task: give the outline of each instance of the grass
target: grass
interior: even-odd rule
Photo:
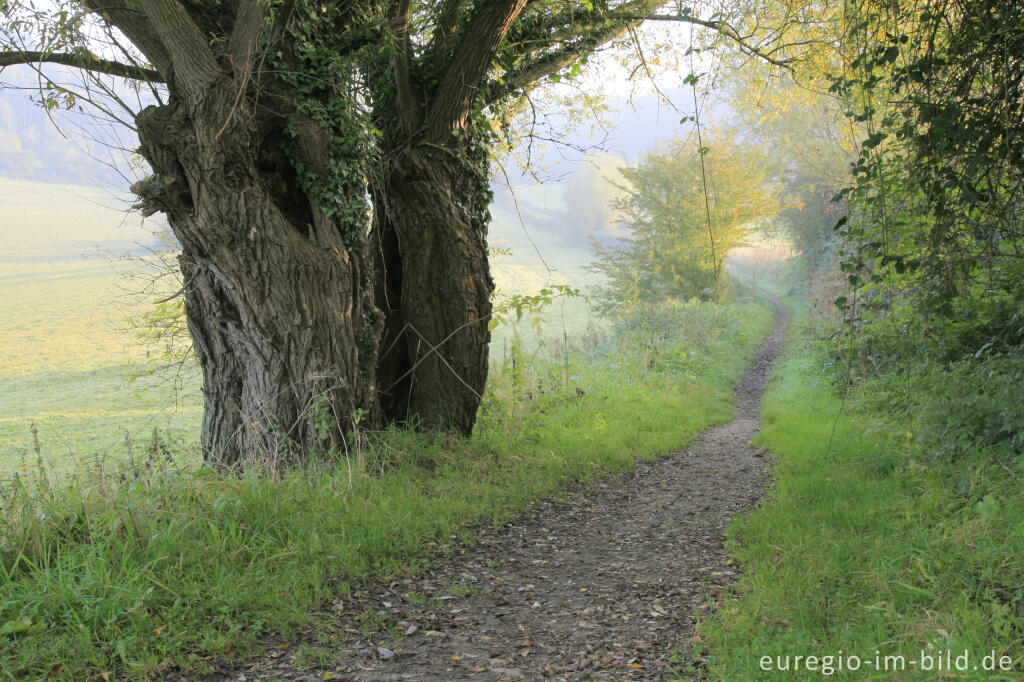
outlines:
[[[128,320],[148,307],[126,275],[142,265],[141,260],[156,244],[151,225],[126,215],[127,199],[101,189],[53,185],[0,179],[0,238],[6,249],[0,256],[0,420],[0,480],[41,467],[49,472],[69,471],[100,459],[124,460],[131,455],[125,439],[146,440],[155,428],[165,437],[189,442],[197,438],[200,406],[195,386],[182,393],[177,404],[171,386],[148,378],[128,384],[129,365],[142,369],[147,365],[146,350],[136,344]]]
[[[840,401],[823,377],[819,352],[800,322],[809,320],[798,299],[789,299],[797,311],[788,351],[778,364],[764,400],[764,423],[760,443],[777,454],[777,480],[766,504],[730,528],[730,548],[744,570],[735,587],[735,598],[725,601],[719,613],[701,626],[694,644],[707,661],[706,677],[722,680],[817,679],[824,677],[864,680],[922,679],[1019,680],[1024,676],[1024,525],[1024,496],[1021,460],[1001,463],[983,450],[958,460],[944,460],[919,445],[915,424],[895,422],[880,411],[850,410],[854,395],[840,415]],[[951,650],[951,663],[968,651],[966,670],[921,671],[922,651],[931,656]],[[986,671],[984,665],[1007,655],[1013,661],[1011,670]],[[851,654],[864,661],[860,671],[838,670],[840,652],[848,665]],[[796,655],[818,657],[813,670],[793,668]],[[790,672],[778,672],[778,657],[790,656]],[[831,656],[832,675],[822,672],[823,656]],[[760,666],[763,656],[770,657],[768,672]],[[883,669],[874,670],[876,651]]]
[[[131,198],[109,190],[0,179],[0,280],[0,456],[0,481],[16,473],[35,475],[41,467],[49,475],[102,465],[115,466],[146,446],[156,428],[159,438],[190,446],[197,442],[202,406],[199,383],[194,378],[179,388],[144,374],[153,364],[128,321],[152,308],[149,300],[163,296],[140,296],[145,277],[130,277],[147,268],[147,254],[160,245],[151,232],[161,225],[126,213]],[[574,248],[542,230],[532,235],[543,261],[515,216],[497,209],[491,232],[492,245],[511,252],[495,259],[495,279],[502,292],[532,294],[550,282],[586,288],[594,277],[582,268],[591,256],[585,248]],[[507,355],[515,336],[535,339],[535,321],[542,335],[586,334],[592,315],[583,299],[560,301],[537,319],[529,315],[516,325],[506,325],[495,330],[492,351],[497,359]],[[183,464],[198,464],[195,447],[181,447]],[[134,374],[144,375],[133,382],[127,380]],[[556,270],[549,274],[544,260]]]
[[[99,679],[112,674],[134,677],[210,671],[209,658],[242,657],[265,631],[288,634],[308,621],[310,611],[366,578],[416,570],[430,551],[471,537],[473,526],[499,521],[570,484],[630,467],[638,460],[683,446],[697,431],[730,418],[733,386],[770,323],[771,312],[761,304],[671,306],[634,316],[611,335],[593,331],[584,302],[557,303],[535,331],[531,320],[503,330],[477,432],[468,442],[397,432],[369,434],[347,458],[271,479],[254,475],[226,479],[198,467],[193,445],[201,409],[191,384],[177,406],[170,386],[148,378],[125,382],[129,365],[146,368],[145,350],[136,347],[125,319],[148,305],[124,297],[124,263],[109,263],[104,254],[150,239],[147,232],[100,204],[119,205],[96,191],[0,180],[0,208],[18,221],[0,223],[0,236],[17,247],[3,258],[0,287],[0,480],[0,582],[0,679],[40,678]],[[562,269],[551,276],[520,232],[498,216],[493,241],[514,253],[498,259],[496,279],[508,293],[531,293],[551,281],[586,286],[585,252],[535,234],[545,258]],[[580,338],[566,354],[561,330]]]
[[[698,430],[731,418],[731,390],[772,321],[766,306],[750,302],[728,306],[688,304],[647,312],[624,323],[614,335],[585,337],[567,356],[556,344],[512,344],[505,365],[495,368],[475,436],[466,442],[399,432],[367,435],[365,444],[341,461],[274,479],[252,476],[225,479],[205,470],[176,469],[161,462],[162,450],[140,447],[135,470],[119,474],[62,476],[57,484],[25,474],[3,490],[0,536],[0,679],[53,676],[87,680],[112,673],[138,678],[175,671],[200,674],[209,670],[208,656],[226,659],[243,655],[265,630],[288,634],[305,622],[311,610],[365,578],[415,570],[429,551],[471,537],[473,525],[495,523],[574,482],[633,466],[636,461],[685,445]]]

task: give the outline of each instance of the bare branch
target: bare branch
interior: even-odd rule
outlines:
[[[115,61],[100,58],[88,53],[59,53],[36,51],[13,51],[11,52],[0,52],[0,68],[16,65],[49,63],[78,68],[89,71],[128,79],[159,83],[164,82],[163,76],[155,70]]]
[[[771,56],[779,50],[776,48],[766,52],[760,47],[750,44],[749,39],[743,36],[732,26],[724,22],[700,19],[691,15],[629,14],[620,14],[612,12],[608,18],[631,22],[662,21],[680,22],[703,27],[714,31],[736,43],[743,52],[759,58],[772,65],[788,69],[792,69],[793,58],[781,59]]]

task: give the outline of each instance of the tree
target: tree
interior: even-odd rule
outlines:
[[[180,244],[186,315],[204,377],[203,451],[213,464],[331,452],[342,446],[345,432],[361,415],[469,433],[486,379],[491,283],[486,256],[488,144],[504,106],[528,93],[540,81],[574,69],[595,48],[622,36],[664,4],[663,0],[584,1],[562,0],[396,0],[375,2],[291,0],[238,0],[206,4],[187,0],[67,0],[50,11],[7,0],[0,30],[0,67],[16,64],[57,65],[153,84],[154,104],[131,114],[153,176],[135,185],[143,211],[165,213]],[[721,19],[701,19],[686,11],[652,18],[684,22],[725,35],[747,53],[760,53],[760,46]],[[72,105],[76,95],[48,80],[53,105]],[[92,53],[98,35],[105,54]],[[366,192],[372,198],[372,230]]]
[[[738,143],[721,132],[704,138],[708,146],[699,149],[692,143],[678,139],[662,151],[649,153],[638,165],[622,170],[629,194],[617,203],[632,236],[622,245],[602,246],[595,243],[594,248],[599,258],[594,269],[606,276],[608,283],[601,297],[606,308],[613,310],[623,303],[648,303],[671,298],[708,297],[717,287],[717,274],[728,251],[743,244],[750,231],[759,223],[772,217],[778,209],[764,156],[755,145]]]
[[[23,2],[5,3],[4,43],[0,66],[18,63],[54,63],[162,85],[151,104],[134,115],[143,154],[154,175],[134,186],[143,213],[163,212],[182,247],[180,260],[188,325],[204,380],[205,409],[201,442],[207,460],[220,466],[231,466],[247,456],[259,460],[295,458],[340,447],[352,416],[375,409],[375,364],[381,317],[372,300],[364,162],[370,127],[355,101],[356,57],[370,42],[376,17],[372,3],[184,3],[172,0],[69,3],[50,13]],[[123,60],[104,59],[90,52],[89,33],[98,30],[116,44]]]
[[[849,183],[849,170],[856,157],[857,144],[864,135],[861,127],[844,114],[845,104],[832,94],[806,90],[787,77],[766,92],[762,83],[758,83],[757,91],[752,94],[743,74],[731,84],[730,96],[740,117],[744,135],[773,150],[767,159],[773,175],[778,177],[783,200],[778,220],[796,247],[806,255],[810,264],[817,266],[834,266],[827,256],[835,250],[836,239],[832,229],[839,216],[847,212],[843,202],[832,201],[837,192]],[[809,74],[803,73],[803,82],[810,79]]]
[[[1002,1],[955,2],[862,2],[850,7],[850,31],[844,44],[849,53],[850,67],[832,86],[868,130],[854,167],[854,182],[843,193],[853,209],[850,218],[836,228],[844,243],[842,268],[852,291],[838,302],[857,331],[855,345],[865,367],[873,374],[883,362],[905,362],[910,352],[945,361],[1018,350],[1024,340],[1024,256],[1024,24],[1024,13],[1018,3]]]
[[[609,241],[621,235],[621,222],[612,204],[626,194],[621,184],[621,171],[626,165],[625,161],[610,155],[594,155],[589,157],[569,179],[564,189],[565,213],[560,222],[563,240],[585,244],[587,240]]]
[[[381,175],[373,180],[375,255],[378,259],[377,302],[386,319],[378,381],[386,417],[402,423],[414,415],[427,427],[445,427],[469,433],[486,380],[492,284],[486,257],[486,234],[489,221],[488,148],[497,128],[507,127],[510,115],[542,80],[571,77],[594,49],[624,36],[643,21],[674,21],[712,32],[746,53],[780,66],[790,62],[775,34],[763,35],[754,13],[730,18],[717,11],[714,18],[702,19],[690,8],[662,14],[665,0],[560,0],[424,1],[396,0],[389,9],[388,25],[394,28],[394,41],[367,67],[375,124],[381,131]],[[741,18],[758,27],[747,31],[733,26]],[[777,42],[770,53],[764,46],[768,40]]]

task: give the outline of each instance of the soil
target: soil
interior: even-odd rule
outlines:
[[[211,680],[311,680],[336,679],[370,682],[397,680],[641,680],[684,679],[700,675],[701,660],[686,644],[697,621],[713,611],[722,591],[738,571],[723,547],[725,528],[738,515],[756,506],[770,475],[764,453],[750,446],[760,424],[760,405],[769,370],[781,347],[788,316],[779,302],[771,298],[777,312],[774,331],[761,346],[746,377],[736,390],[736,416],[731,422],[704,432],[686,449],[656,461],[641,463],[630,473],[576,489],[563,501],[539,503],[529,514],[501,528],[481,532],[478,543],[442,558],[432,570],[416,577],[376,583],[335,604],[336,620],[347,635],[343,643],[323,632],[307,633],[308,642],[278,642],[267,656]]]

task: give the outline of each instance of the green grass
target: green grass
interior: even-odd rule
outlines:
[[[149,305],[127,274],[140,270],[147,246],[156,246],[151,225],[125,213],[128,198],[97,188],[63,186],[0,179],[0,237],[5,249],[0,255],[0,424],[0,481],[19,471],[66,472],[100,460],[124,460],[131,455],[126,440],[145,441],[156,427],[162,436],[193,443],[197,435],[201,403],[194,382],[178,395],[167,383],[145,378],[129,384],[130,366],[142,370],[149,364],[129,325],[129,317],[141,314]]]
[[[942,460],[919,447],[914,426],[894,422],[878,412],[847,410],[839,417],[840,403],[823,377],[820,356],[799,321],[807,321],[806,311],[798,310],[788,351],[777,366],[764,400],[764,423],[760,443],[777,454],[777,480],[765,505],[730,528],[730,548],[743,568],[734,599],[726,600],[718,614],[701,626],[695,643],[708,662],[707,676],[720,680],[822,679],[821,656],[855,655],[872,664],[877,654],[917,660],[922,652],[952,651],[954,658],[968,650],[970,671],[920,672],[893,660],[888,671],[874,671],[866,662],[858,672],[834,671],[833,678],[865,680],[919,679],[1018,680],[1024,676],[1022,643],[1024,611],[1024,469],[1019,461],[999,464],[985,451],[957,461]],[[765,672],[760,666],[761,657],[787,656],[819,656],[815,671]],[[979,668],[989,653],[1013,658],[1013,671],[987,672]]]
[[[152,232],[159,224],[125,212],[131,198],[108,190],[0,179],[0,317],[0,481],[17,472],[69,472],[103,460],[112,466],[144,448],[154,433],[185,445],[183,463],[194,464],[202,407],[199,382],[193,378],[178,390],[157,378],[127,379],[153,366],[128,321],[151,309],[151,300],[163,296],[140,294],[146,279],[135,276],[146,269],[145,249],[159,247]],[[532,294],[551,282],[586,288],[594,277],[583,269],[591,256],[585,248],[574,248],[542,230],[532,235],[543,261],[513,214],[497,209],[490,242],[512,253],[495,258],[495,281],[504,294]],[[495,330],[491,354],[499,360],[508,354],[515,334],[536,341],[535,321],[542,337],[584,334],[591,320],[589,308],[582,299],[557,302],[542,314]]]
[[[399,432],[377,434],[344,461],[274,479],[252,476],[226,480],[204,470],[176,472],[141,450],[137,470],[126,477],[62,479],[60,489],[30,478],[3,489],[0,578],[0,679],[41,677],[54,670],[76,680],[111,672],[136,677],[174,670],[203,673],[210,655],[228,659],[245,653],[264,629],[288,634],[308,618],[309,611],[363,578],[416,570],[427,550],[470,537],[472,525],[494,523],[574,482],[633,466],[635,462],[685,445],[699,429],[730,419],[733,387],[772,321],[768,308],[757,302],[725,307],[708,304],[679,305],[630,320],[613,338],[584,338],[568,357],[544,348],[512,347],[518,362],[495,368],[475,436],[466,442]]]
[[[194,443],[201,410],[194,382],[188,383],[178,406],[172,388],[153,377],[126,382],[130,366],[147,367],[146,349],[136,346],[126,318],[146,311],[123,275],[133,264],[106,261],[105,252],[131,251],[134,241],[151,241],[146,231],[104,205],[123,206],[94,190],[0,180],[0,235],[12,249],[0,257],[0,481],[0,566],[0,680],[53,676],[87,680],[111,672],[132,677],[208,670],[207,658],[242,656],[265,630],[287,633],[307,621],[310,611],[360,579],[416,569],[428,550],[470,537],[473,525],[496,522],[571,483],[629,467],[638,459],[683,446],[697,431],[731,417],[731,390],[770,323],[770,311],[762,304],[672,306],[633,318],[613,335],[597,331],[577,340],[567,359],[558,342],[537,342],[530,319],[497,335],[492,372],[476,435],[466,442],[395,432],[371,435],[345,460],[273,479],[250,476],[228,480],[196,467]],[[551,276],[517,225],[498,214],[492,242],[513,252],[496,261],[496,280],[507,293],[531,293],[551,282],[586,287],[588,254],[542,234],[533,236],[555,273]],[[584,301],[552,305],[539,325],[541,337],[583,336],[592,329]]]

